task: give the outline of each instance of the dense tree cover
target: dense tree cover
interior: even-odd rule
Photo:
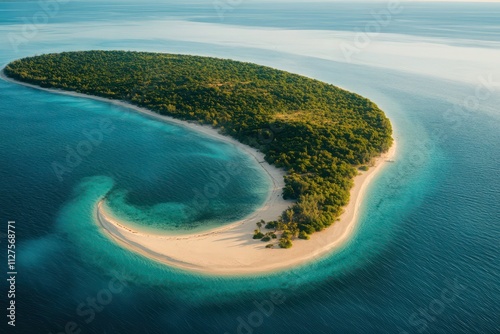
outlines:
[[[296,204],[284,213],[279,221],[270,224],[285,231],[285,236],[280,245],[286,248],[291,246],[291,238],[299,235],[303,238],[332,224],[338,218],[348,201],[357,166],[369,163],[372,158],[389,149],[392,143],[390,122],[373,102],[358,95],[310,78],[254,64],[214,58],[182,55],[116,51],[87,51],[44,55],[26,58],[12,62],[4,70],[6,75],[17,80],[49,88],[55,88],[126,101],[178,119],[197,121],[219,128],[221,132],[258,149],[265,154],[265,159],[270,163],[286,169],[284,197],[297,200]]]

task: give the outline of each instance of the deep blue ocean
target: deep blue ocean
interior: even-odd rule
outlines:
[[[0,240],[2,333],[123,333],[368,333],[500,333],[500,4],[402,3],[383,25],[372,14],[386,11],[387,3],[261,3],[252,1],[126,2],[0,1],[0,65],[30,55],[69,50],[107,49],[138,50],[204,55],[254,62],[317,78],[363,95],[374,101],[390,116],[398,143],[398,156],[371,185],[355,236],[343,249],[306,265],[274,274],[252,277],[221,277],[197,275],[167,267],[122,249],[100,233],[93,221],[94,202],[106,194],[114,211],[144,227],[178,233],[217,227],[248,215],[267,198],[268,180],[254,160],[234,147],[177,125],[165,123],[113,104],[41,91],[0,80]],[[16,221],[16,327],[7,325],[7,221]],[[217,172],[235,164],[244,170],[204,206],[193,200]],[[379,24],[380,32],[369,37],[369,43],[356,43],[356,35],[370,24]],[[87,143],[85,155],[67,160],[70,154]],[[342,56],[346,45],[357,48],[352,60]],[[66,167],[64,174],[54,172],[54,163]],[[105,123],[108,131],[97,134]]]

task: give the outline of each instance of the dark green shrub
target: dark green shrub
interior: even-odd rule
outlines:
[[[300,232],[298,237],[301,239],[308,240],[310,239],[310,237],[306,232],[302,231]]]
[[[265,226],[266,229],[276,229],[277,225],[277,222],[275,221],[271,221],[273,222],[268,222]]]
[[[254,234],[253,239],[261,239],[265,236],[264,235],[262,232],[259,231],[255,233]]]
[[[312,225],[305,225],[301,227],[301,231],[303,231],[308,234],[312,234],[317,231],[315,229]]]
[[[287,249],[292,247],[292,245],[293,245],[291,240],[287,238],[281,238],[279,244],[280,247],[283,248]]]

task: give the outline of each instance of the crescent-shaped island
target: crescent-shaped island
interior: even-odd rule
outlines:
[[[125,248],[168,265],[205,274],[226,275],[256,274],[281,270],[316,259],[345,244],[355,230],[360,206],[369,183],[385,165],[393,160],[396,149],[390,121],[373,102],[358,95],[310,78],[258,65],[230,60],[196,56],[122,51],[85,51],[42,55],[14,61],[4,68],[2,78],[29,86],[67,94],[109,101],[157,117],[163,121],[174,122],[233,144],[256,159],[271,181],[272,186],[265,204],[251,215],[228,225],[200,233],[177,235],[140,231],[114,216],[103,197],[95,206],[95,220],[103,233]]]

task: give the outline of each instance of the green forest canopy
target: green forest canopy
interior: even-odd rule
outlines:
[[[196,121],[216,127],[223,133],[260,150],[270,164],[287,169],[283,197],[297,200],[292,209],[282,215],[285,223],[293,223],[298,230],[309,234],[321,230],[335,222],[348,200],[357,166],[368,163],[373,158],[388,150],[392,143],[390,121],[373,102],[358,95],[310,78],[258,65],[230,60],[196,56],[120,51],[86,51],[42,55],[14,61],[6,66],[4,73],[14,79],[48,88],[55,88],[125,101],[177,119]]]

